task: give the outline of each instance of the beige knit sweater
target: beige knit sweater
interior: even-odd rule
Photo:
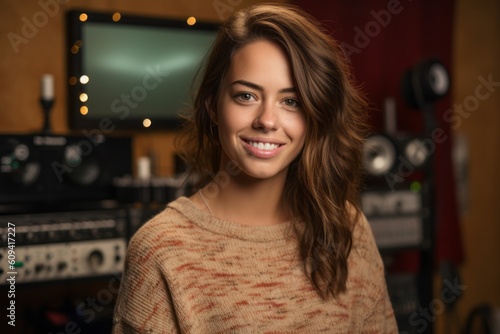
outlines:
[[[246,226],[218,219],[201,210],[189,198],[181,197],[168,205],[167,209],[145,224],[133,237],[128,248],[125,271],[121,284],[114,316],[113,333],[356,333],[397,333],[395,318],[388,296],[384,276],[383,265],[369,226],[365,219],[361,220],[355,229],[353,249],[349,259],[349,273],[346,292],[336,299],[322,300],[313,288],[305,274],[298,255],[296,238],[290,233],[289,224],[282,224],[271,226]]]

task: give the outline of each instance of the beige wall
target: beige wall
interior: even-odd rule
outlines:
[[[66,103],[66,86],[65,11],[70,8],[77,8],[107,11],[119,11],[141,15],[150,15],[185,19],[192,15],[203,21],[220,22],[221,16],[227,15],[232,8],[238,9],[263,0],[190,0],[186,1],[166,0],[31,0],[24,1],[11,0],[0,0],[0,133],[28,133],[41,129],[43,121],[39,101],[39,83],[41,75],[45,73],[52,73],[55,77],[56,102],[52,114],[52,127],[56,134],[68,134]],[[159,168],[158,173],[162,175],[172,174],[173,133],[149,133],[151,134],[134,136],[134,153],[136,157],[149,153],[152,149],[157,156]],[[46,24],[37,27],[37,31],[14,47],[8,37],[10,32],[24,38],[22,30],[26,20],[33,22],[34,18],[43,20],[43,15],[49,18]],[[50,4],[49,11],[54,12],[51,16],[42,13],[47,12],[42,4]],[[282,0],[277,2],[287,2]]]
[[[468,208],[464,214],[462,227],[466,256],[466,261],[461,270],[463,282],[468,286],[459,305],[459,313],[463,319],[471,308],[481,303],[488,302],[500,308],[500,0],[457,0],[453,52],[454,62],[453,99],[455,103],[465,105],[469,102],[470,115],[463,113],[461,126],[456,126],[456,132],[464,136],[468,141],[470,154],[469,177],[469,197]],[[482,83],[478,80],[479,75],[486,79],[490,76],[497,86],[488,91],[482,88],[477,96],[476,88]],[[479,105],[475,111],[472,103],[474,96],[478,97]],[[481,97],[487,93],[491,95]]]

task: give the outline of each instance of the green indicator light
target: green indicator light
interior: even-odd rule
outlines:
[[[410,190],[413,192],[417,193],[421,191],[421,183],[417,181],[412,181],[414,182],[411,182],[410,186]]]
[[[24,266],[24,263],[21,261],[17,261],[14,263],[14,267],[19,268]]]
[[[18,169],[19,167],[19,162],[15,161],[12,162],[12,166],[14,169]]]

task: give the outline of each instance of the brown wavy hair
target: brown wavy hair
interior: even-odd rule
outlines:
[[[192,171],[201,177],[201,184],[208,181],[219,169],[221,150],[217,134],[210,117],[210,112],[216,110],[216,103],[220,84],[230,64],[232,55],[236,50],[256,40],[267,40],[281,46],[285,51],[291,64],[294,82],[306,119],[307,128],[305,144],[301,153],[290,166],[284,192],[292,214],[302,224],[295,224],[299,239],[299,248],[305,272],[322,298],[334,297],[345,291],[348,272],[348,259],[352,246],[352,234],[354,226],[360,215],[359,190],[361,179],[361,160],[362,142],[366,132],[365,113],[367,109],[366,101],[354,85],[345,55],[338,43],[327,33],[316,20],[295,6],[287,5],[264,5],[260,4],[236,12],[223,24],[205,63],[194,103],[193,112],[177,140],[178,153],[186,160]]]

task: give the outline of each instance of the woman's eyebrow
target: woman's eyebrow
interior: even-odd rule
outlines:
[[[260,91],[264,91],[264,87],[260,85],[244,80],[237,80],[233,82],[229,85],[232,86],[238,84],[246,86]],[[295,93],[296,91],[295,87],[290,87],[288,88],[284,88],[279,90],[279,93]]]

